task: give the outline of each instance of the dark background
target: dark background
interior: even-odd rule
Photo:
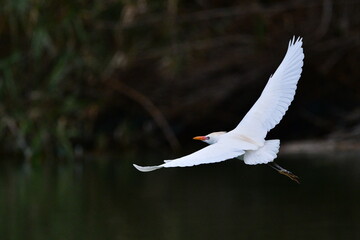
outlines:
[[[23,156],[34,161],[46,159],[67,159],[84,155],[124,153],[142,149],[169,150],[192,144],[191,137],[221,130],[230,130],[235,127],[259,96],[269,77],[276,69],[285,54],[288,42],[294,36],[303,36],[305,57],[303,72],[294,101],[283,121],[269,136],[284,140],[331,139],[338,141],[349,139],[355,142],[359,139],[360,97],[359,91],[360,15],[360,2],[351,0],[297,1],[226,1],[214,0],[180,1],[175,0],[163,1],[116,1],[112,0],[90,1],[21,1],[5,0],[0,9],[0,136],[2,151],[7,154]]]

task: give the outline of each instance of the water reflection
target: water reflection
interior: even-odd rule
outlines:
[[[355,158],[334,159],[301,157],[282,159],[278,162],[301,177],[302,182],[300,186],[266,166],[251,167],[234,160],[218,164],[188,168],[166,169],[148,173],[141,173],[132,168],[130,163],[140,161],[133,158],[122,158],[115,160],[93,161],[62,166],[39,166],[30,168],[29,166],[2,165],[0,171],[0,231],[1,239],[164,239],[317,239],[360,239],[360,190],[360,161]],[[159,159],[143,157],[142,161],[158,163]]]

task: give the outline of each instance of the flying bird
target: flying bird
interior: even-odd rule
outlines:
[[[273,75],[271,75],[259,98],[235,129],[228,132],[223,131],[211,133],[205,136],[194,137],[195,140],[200,140],[210,145],[191,154],[172,160],[164,160],[163,164],[155,166],[140,166],[133,164],[134,167],[140,171],[147,172],[162,168],[177,167],[188,167],[203,164],[221,162],[229,159],[236,158],[243,160],[245,164],[251,165],[262,164],[267,164],[280,173],[299,183],[299,178],[289,171],[279,166],[274,161],[279,151],[280,143],[280,139],[270,140],[265,140],[266,134],[278,124],[285,114],[294,97],[298,81],[300,78],[302,71],[304,55],[302,45],[302,38],[297,38],[293,37],[289,42],[287,51],[284,58]]]

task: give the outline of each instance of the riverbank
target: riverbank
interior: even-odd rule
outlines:
[[[312,155],[316,155],[321,154],[319,155],[352,154],[360,154],[360,141],[356,140],[344,140],[326,139],[312,140],[306,140],[294,141],[288,142],[283,145],[280,150],[280,155],[294,155],[301,154]]]

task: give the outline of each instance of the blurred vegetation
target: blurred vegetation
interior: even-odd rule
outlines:
[[[95,116],[104,103],[100,92],[96,90],[100,83],[106,67],[113,55],[113,48],[116,44],[115,38],[116,31],[99,27],[97,23],[110,17],[112,20],[121,21],[116,14],[124,7],[123,3],[111,1],[100,1],[96,2],[82,1],[48,1],[26,0],[12,1],[8,0],[1,9],[1,54],[2,58],[0,63],[1,73],[1,136],[4,149],[17,152],[21,152],[28,158],[35,158],[39,155],[67,157],[73,157],[76,146],[84,139],[91,139],[95,137],[92,129]]]
[[[354,113],[360,99],[358,78],[359,34],[360,18],[358,14],[360,7],[359,1],[261,1],[257,0],[237,1],[179,1],[175,0],[161,1],[117,1],[113,0],[85,1],[4,0],[0,9],[0,129],[1,148],[3,152],[23,155],[27,160],[38,161],[54,158],[67,159],[87,153],[127,151],[147,146],[162,148],[167,141],[174,150],[179,146],[176,136],[187,137],[189,130],[197,129],[203,131],[222,126],[233,127],[255,100],[268,77],[280,62],[289,39],[293,35],[302,35],[305,40],[305,70],[302,82],[308,81],[302,88],[313,85],[301,98],[307,105],[290,119],[305,120],[307,129],[321,128],[316,137],[333,131],[338,123],[347,124],[337,116],[330,116],[335,120],[330,122],[328,114],[341,109],[341,113]],[[331,110],[327,111],[326,99],[333,96],[343,86],[345,99],[330,106]],[[321,94],[317,94],[318,87],[323,85],[324,79],[331,83]],[[302,131],[303,135],[293,134],[297,137],[312,137]],[[214,109],[220,112],[215,117],[211,114]],[[325,101],[317,101],[319,96],[324,97]],[[351,100],[355,105],[346,103]]]

